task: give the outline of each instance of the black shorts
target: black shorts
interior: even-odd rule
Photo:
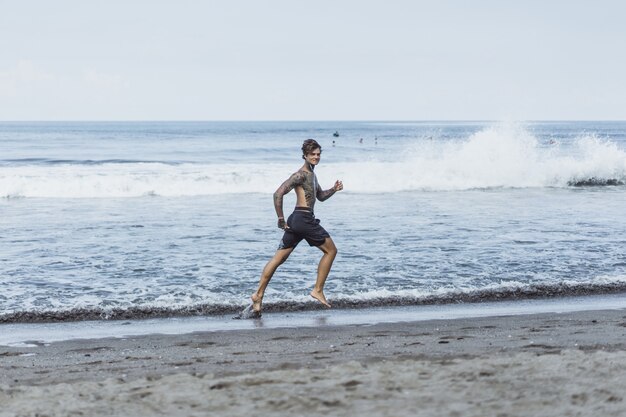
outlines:
[[[305,239],[310,246],[321,246],[325,241],[325,239],[330,237],[329,233],[320,225],[320,220],[316,219],[312,211],[305,207],[296,207],[293,213],[288,217],[287,222],[289,229],[286,229],[279,245],[278,249],[294,248],[299,244],[301,240]]]

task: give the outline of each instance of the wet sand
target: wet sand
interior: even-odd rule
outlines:
[[[133,415],[341,415],[350,416],[360,412],[383,416],[519,416],[590,415],[617,416],[626,414],[626,310],[607,310],[392,323],[202,332],[178,335],[150,335],[137,337],[63,341],[34,347],[0,347],[0,416]]]

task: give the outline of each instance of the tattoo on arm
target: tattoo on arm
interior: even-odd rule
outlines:
[[[331,196],[337,191],[333,188],[326,190],[322,190],[320,185],[318,183],[317,185],[317,190],[316,195],[318,200],[320,201],[324,201],[331,197]]]
[[[304,173],[298,171],[290,176],[286,181],[282,183],[276,191],[273,196],[275,209],[278,217],[284,217],[283,208],[283,196],[288,193],[294,188],[298,185],[302,185],[304,178]]]

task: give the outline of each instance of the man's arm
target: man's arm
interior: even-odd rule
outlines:
[[[327,190],[322,190],[320,185],[318,183],[317,185],[316,196],[319,201],[325,201],[337,192],[343,189],[343,185],[341,181],[337,180],[332,188]]]
[[[282,183],[273,195],[274,204],[275,208],[278,218],[278,227],[284,229],[286,224],[284,219],[283,206],[283,196],[291,191],[294,187],[303,183],[305,177],[303,172],[299,171],[290,176],[286,181]]]

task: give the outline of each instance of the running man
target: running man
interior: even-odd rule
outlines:
[[[303,144],[302,148],[304,163],[302,167],[288,178],[277,190],[274,194],[274,204],[278,219],[278,227],[284,230],[284,235],[274,256],[263,269],[257,291],[251,296],[254,311],[260,314],[265,290],[278,266],[284,263],[301,240],[305,239],[309,245],[318,247],[323,253],[318,267],[316,285],[309,295],[327,307],[331,307],[325,297],[323,290],[325,282],[337,253],[337,249],[332,239],[328,233],[320,224],[320,220],[315,218],[314,213],[315,198],[323,202],[343,188],[342,182],[337,180],[332,188],[323,191],[317,181],[314,169],[320,161],[322,148],[314,139],[306,139]],[[297,198],[296,206],[293,212],[285,222],[283,211],[283,196],[295,188]]]

